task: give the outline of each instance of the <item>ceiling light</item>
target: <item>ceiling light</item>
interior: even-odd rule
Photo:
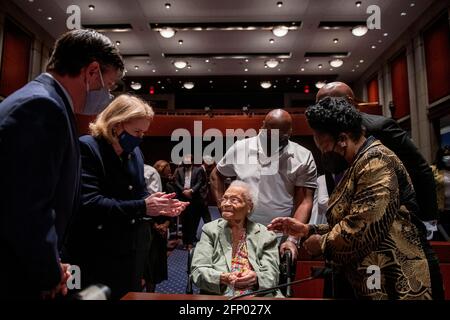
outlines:
[[[270,81],[262,81],[260,84],[262,88],[267,89],[271,87],[272,85]]]
[[[208,63],[211,61],[208,59],[206,59],[205,62]]]
[[[210,80],[209,83],[213,83],[213,80]]]
[[[191,65],[187,65],[187,68],[190,69],[193,67]]]
[[[35,1],[33,0],[27,0],[31,3]]]
[[[166,3],[165,6],[166,9],[170,9],[171,8],[171,4],[170,3]]]
[[[355,69],[352,69],[352,72],[355,72]]]
[[[47,20],[51,21],[53,19],[50,15],[48,18],[47,16]]]
[[[338,43],[339,41],[340,40],[336,38],[332,41],[335,43]]]
[[[406,16],[408,14],[405,12],[401,12],[401,16]]]
[[[359,68],[359,65],[356,65],[356,68]]]
[[[157,71],[154,69],[151,71],[154,73]]]
[[[248,87],[246,86],[245,84],[243,87],[244,89]]]
[[[368,31],[368,30],[367,26],[361,25],[357,26],[352,29],[352,34],[359,37],[364,36]]]
[[[266,66],[270,68],[274,68],[278,66],[279,63],[278,60],[274,59],[269,59],[271,60],[268,60],[265,62]]]
[[[170,38],[174,36],[176,32],[175,31],[173,28],[167,27],[165,28],[164,28],[159,31],[161,36],[165,38]]]
[[[297,83],[301,82],[299,81],[301,80],[296,80]]]
[[[388,33],[384,33],[383,36],[386,37],[388,36]]]
[[[276,88],[278,86],[274,85],[273,88]]]
[[[37,9],[38,12],[42,12],[44,10],[40,8]]]
[[[334,67],[332,68],[337,68],[341,67],[344,63],[345,62],[341,59],[334,59],[329,62],[330,66]]]
[[[356,7],[361,7],[361,3],[362,5],[361,1],[358,1],[355,3]]]
[[[411,3],[410,6],[410,7],[414,7],[415,5],[415,3]]]
[[[362,59],[358,62],[363,63],[364,63],[364,59],[363,61]]]
[[[139,69],[139,66],[135,65],[137,66],[134,66],[134,69],[137,70]]]
[[[190,90],[193,88],[194,88],[194,83],[192,82],[185,82],[183,85],[184,88]]]
[[[88,7],[90,11],[94,11],[95,10],[95,6],[93,5],[89,5]]]
[[[283,2],[279,1],[281,2],[277,2],[277,7],[279,7],[279,8],[283,6]]]
[[[116,45],[118,46],[122,43],[120,41],[116,41]]]
[[[381,38],[379,41],[378,39],[378,43],[382,43],[382,42]]]
[[[245,59],[245,62],[248,63],[250,61],[247,59]]]
[[[183,40],[180,39],[178,42],[179,45],[182,45],[183,44]]]
[[[137,82],[132,82],[130,86],[133,90],[140,90],[142,87],[141,83]]]
[[[315,84],[316,88],[320,89],[325,86],[326,83],[322,81],[319,81]]]
[[[274,43],[274,39],[270,39],[269,41],[272,45]]]
[[[376,46],[374,45],[371,46],[372,49],[376,49]]]
[[[249,70],[246,68],[243,70],[246,72]]]
[[[318,67],[320,69],[324,66],[321,64],[319,64]]]
[[[331,71],[333,71],[333,68],[328,69]]]
[[[310,60],[311,59],[305,59],[305,61],[307,64]]]
[[[305,70],[305,68],[301,68],[301,71],[304,72]]]
[[[185,61],[183,61],[179,60],[181,61],[176,61],[173,63],[176,68],[181,69],[185,68],[187,66],[187,62]]]
[[[273,34],[278,37],[284,37],[288,32],[289,31],[288,27],[284,26],[277,26],[273,28],[272,31]]]

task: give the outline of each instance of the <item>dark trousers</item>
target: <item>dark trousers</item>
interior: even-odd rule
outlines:
[[[203,203],[198,200],[192,200],[189,205],[181,216],[182,230],[183,235],[182,237],[184,245],[193,245],[196,240],[196,234],[202,213],[203,207]]]

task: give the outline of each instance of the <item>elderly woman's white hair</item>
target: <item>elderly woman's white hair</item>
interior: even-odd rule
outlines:
[[[232,187],[239,187],[244,189],[245,190],[243,195],[246,201],[251,204],[252,209],[251,210],[250,214],[252,213],[257,203],[257,198],[256,191],[252,186],[245,182],[240,180],[235,180],[230,184],[229,188]]]

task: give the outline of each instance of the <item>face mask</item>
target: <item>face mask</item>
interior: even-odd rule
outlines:
[[[443,156],[442,159],[442,161],[447,168],[450,168],[450,156]]]
[[[89,88],[89,83],[86,84],[87,88],[87,93],[85,107],[83,113],[88,115],[97,114],[101,112],[111,101],[111,96],[108,89],[105,87],[101,71],[99,71],[102,87],[101,89],[90,91]]]
[[[127,153],[131,153],[134,149],[140,145],[143,139],[138,137],[136,137],[130,134],[126,131],[124,130],[119,136],[119,143],[123,150]]]
[[[335,147],[333,147],[333,150],[329,152],[324,153],[322,156],[322,163],[325,169],[330,172],[334,174],[338,174],[343,172],[348,168],[348,164],[344,157],[334,151]]]

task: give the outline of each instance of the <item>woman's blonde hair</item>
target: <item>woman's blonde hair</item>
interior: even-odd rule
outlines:
[[[97,117],[95,121],[89,124],[90,134],[95,137],[103,137],[111,143],[116,140],[113,130],[117,124],[136,119],[145,118],[151,121],[153,119],[154,113],[151,107],[145,102],[138,97],[126,94],[122,94],[113,100]]]

